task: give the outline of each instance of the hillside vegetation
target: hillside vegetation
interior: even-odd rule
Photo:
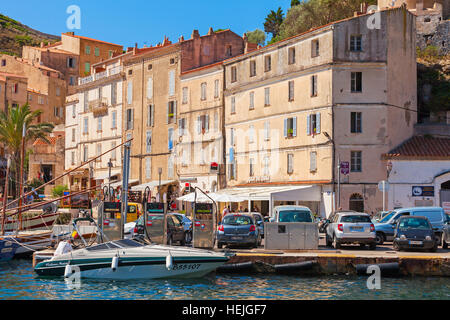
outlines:
[[[33,46],[38,46],[41,42],[48,43],[53,43],[60,40],[60,37],[40,32],[22,24],[21,23],[2,14],[0,14],[0,53],[21,56],[22,52],[22,48],[24,45]]]

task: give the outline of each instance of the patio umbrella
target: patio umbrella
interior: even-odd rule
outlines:
[[[193,192],[191,193],[190,193],[181,197],[178,197],[177,200],[182,201],[190,202],[194,202],[195,197],[195,193]],[[197,202],[202,203],[211,203],[211,200],[202,193],[200,192],[197,193],[197,199],[196,197]]]

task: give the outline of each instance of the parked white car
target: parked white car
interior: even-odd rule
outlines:
[[[273,218],[270,219],[270,222],[314,222],[313,215],[311,211],[308,207],[303,206],[289,205],[283,206],[276,206],[273,210],[274,213]]]

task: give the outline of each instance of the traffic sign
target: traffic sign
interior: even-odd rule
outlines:
[[[387,191],[389,190],[389,186],[390,186],[388,182],[384,180],[378,183],[378,189],[383,192],[383,191]]]

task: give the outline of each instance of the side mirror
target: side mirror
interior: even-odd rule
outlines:
[[[258,220],[257,225],[262,225],[263,223],[263,221],[259,221]]]

